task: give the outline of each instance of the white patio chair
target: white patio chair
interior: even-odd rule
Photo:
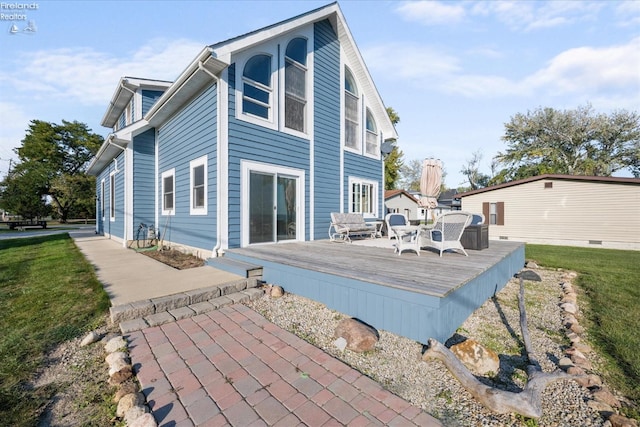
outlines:
[[[465,228],[469,225],[472,219],[472,215],[468,213],[459,211],[453,211],[444,213],[437,217],[432,227],[423,231],[421,241],[421,247],[432,247],[438,250],[441,256],[444,251],[449,250],[454,250],[461,251],[466,257],[468,255],[460,242],[461,237]]]
[[[396,237],[392,231],[391,227],[398,226],[406,226],[410,225],[408,218],[404,214],[400,213],[388,213],[385,217],[385,221],[387,233],[389,239]]]

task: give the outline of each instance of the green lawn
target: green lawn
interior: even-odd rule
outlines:
[[[22,426],[31,426],[36,424],[39,411],[55,392],[54,386],[31,390],[24,387],[42,364],[46,352],[58,344],[81,335],[94,328],[101,322],[109,306],[109,299],[95,275],[92,267],[84,258],[67,234],[0,241],[0,364],[0,417],[3,425]]]
[[[589,337],[607,359],[607,379],[620,391],[635,402],[637,411],[640,404],[640,251],[629,251],[587,248],[533,245],[526,245],[526,260],[534,260],[541,266],[567,269],[575,271],[579,274],[576,283],[581,290],[581,297],[588,303],[589,309],[586,316]]]

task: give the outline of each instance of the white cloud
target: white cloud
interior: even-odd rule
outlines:
[[[177,40],[169,41],[157,39],[149,42],[133,52],[120,56],[85,48],[70,48],[33,52],[20,56],[18,60],[19,68],[13,73],[3,76],[4,83],[9,83],[15,91],[27,93],[32,100],[59,98],[70,99],[84,105],[106,105],[116,87],[120,77],[129,76],[157,79],[172,80],[176,78],[204,46],[189,40]]]
[[[618,24],[623,27],[630,26],[636,26],[640,25],[640,2],[636,0],[629,0],[618,3],[615,12],[619,19]]]
[[[482,74],[470,69],[463,68],[461,60],[455,56],[423,46],[399,44],[386,44],[363,50],[364,59],[372,70],[380,71],[379,78],[401,78],[418,90],[460,95],[471,99],[513,97],[566,96],[583,102],[597,99],[599,105],[617,104],[621,108],[636,108],[640,103],[640,38],[635,38],[625,44],[600,48],[582,47],[567,50],[550,59],[546,65],[523,78],[513,78],[507,75]],[[388,72],[391,66],[393,70],[392,76]]]
[[[416,2],[406,2],[400,5],[396,10],[404,19],[412,21],[417,21],[424,25],[439,25],[457,23],[463,20],[465,16],[465,7],[461,4],[444,3],[435,1],[418,1]]]
[[[523,85],[534,90],[541,89],[548,93],[556,95],[571,94],[591,94],[595,96],[603,97],[608,92],[611,97],[618,97],[625,94],[629,102],[638,102],[640,95],[640,38],[635,38],[626,44],[602,48],[582,47],[568,50],[551,59],[546,67],[529,76],[523,81]]]

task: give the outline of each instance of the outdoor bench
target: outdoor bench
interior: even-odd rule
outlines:
[[[13,230],[17,228],[19,229],[23,229],[29,227],[40,227],[44,229],[48,228],[47,227],[47,222],[45,221],[8,221],[7,223],[9,227],[10,230]]]
[[[334,241],[338,239],[351,242],[351,236],[362,236],[375,237],[376,233],[376,225],[365,222],[363,215],[358,213],[335,213],[331,213],[331,223],[329,229],[329,236],[331,241]]]

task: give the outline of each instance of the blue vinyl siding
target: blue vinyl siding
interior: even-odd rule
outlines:
[[[155,103],[160,96],[164,93],[163,91],[151,90],[141,90],[142,98],[142,118]]]
[[[107,234],[124,239],[124,202],[125,204],[124,192],[125,158],[124,153],[120,153],[117,158],[119,172],[115,173],[115,222],[110,220],[111,205],[110,204],[110,174],[115,171],[115,164],[112,160],[97,176],[96,181],[96,194],[100,196],[101,188],[101,182],[104,178],[105,185],[104,200],[104,222],[100,214],[100,203],[96,212],[98,224],[98,232],[101,234]]]
[[[350,176],[378,182],[378,216],[382,218],[384,215],[382,208],[384,200],[383,192],[384,182],[384,178],[382,175],[382,161],[355,154],[350,152],[344,152],[344,185],[345,191],[344,195],[345,199],[345,211],[349,210],[350,203],[349,198],[349,186],[348,182]]]
[[[155,196],[154,178],[155,174],[155,129],[150,129],[139,135],[133,137],[133,180],[134,184],[133,195],[133,231],[137,230],[138,224],[142,222],[148,225],[154,224],[155,218],[155,208],[154,210]]]
[[[341,148],[340,137],[341,122],[340,109],[340,48],[338,39],[329,22],[325,20],[315,24],[314,35],[314,128],[315,142],[314,146],[315,212],[315,226],[313,231],[314,239],[326,239],[330,221],[330,213],[340,211],[340,202],[339,198],[340,190],[340,152]]]
[[[166,240],[177,243],[207,250],[212,249],[216,243],[216,194],[217,190],[216,179],[217,164],[216,160],[217,106],[216,84],[213,84],[205,89],[158,130],[158,152],[159,174],[157,178],[158,191],[160,195],[158,209],[162,213],[162,192],[161,174],[175,167],[175,215],[160,217],[159,229]],[[207,215],[190,215],[190,161],[206,155],[208,160],[207,177]]]
[[[235,118],[235,64],[229,67],[229,198],[228,202],[229,216],[229,248],[241,247],[241,236],[240,232],[241,222],[241,160],[246,160],[304,170],[307,178],[305,184],[305,223],[307,227],[304,234],[308,236],[309,212],[309,185],[308,181],[309,171],[309,140],[282,133],[250,123]]]

